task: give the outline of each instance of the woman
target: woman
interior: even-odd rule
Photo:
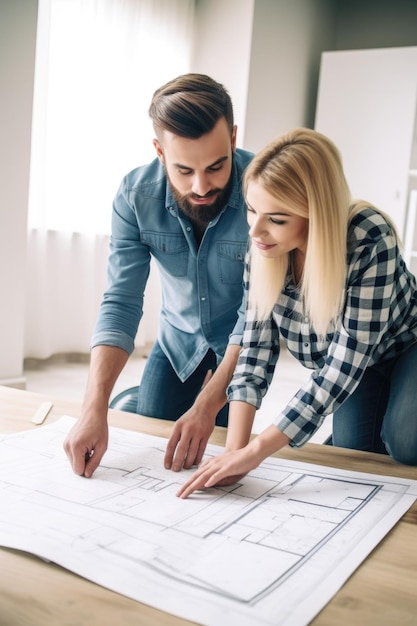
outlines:
[[[224,454],[204,462],[177,494],[184,498],[196,489],[233,483],[285,445],[302,446],[321,425],[326,415],[333,413],[333,445],[390,454],[399,463],[417,465],[417,297],[415,277],[409,272],[400,253],[398,237],[388,217],[366,202],[352,202],[338,150],[324,135],[310,129],[296,129],[274,141],[261,151],[247,168],[244,183],[251,239],[246,278],[248,303],[241,355],[228,391],[230,406],[227,440]],[[310,378],[271,425],[249,443],[253,419],[271,380],[278,357],[280,339],[303,365],[313,370]]]

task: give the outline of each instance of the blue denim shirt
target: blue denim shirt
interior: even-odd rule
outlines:
[[[104,294],[91,344],[117,346],[131,353],[134,348],[134,341],[143,311],[143,297],[150,269],[151,256],[155,259],[160,273],[162,298],[158,334],[158,341],[180,379],[186,380],[201,361],[210,347],[222,359],[228,343],[240,344],[243,330],[242,283],[248,232],[245,206],[241,189],[242,173],[252,157],[251,153],[238,149],[233,158],[233,185],[228,204],[208,226],[199,247],[196,243],[191,222],[179,212],[159,159],[132,171],[123,180],[113,203],[112,224],[108,270],[108,286]]]

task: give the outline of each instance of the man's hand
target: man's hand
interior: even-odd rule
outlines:
[[[200,463],[209,439],[214,428],[217,414],[227,402],[226,389],[232,377],[240,351],[240,346],[231,344],[227,348],[223,359],[220,365],[201,391],[194,404],[175,424],[172,434],[168,442],[164,462],[164,468],[179,472],[182,468],[187,469]]]
[[[183,468],[188,469],[200,463],[207,445],[208,440],[214,428],[216,416],[212,417],[197,411],[194,404],[183,416],[176,421],[170,438],[168,442],[164,459],[164,465],[166,469],[171,469],[174,471],[179,471]]]
[[[92,349],[89,373],[86,392],[83,403],[82,416],[69,433],[64,442],[64,448],[73,470],[77,474],[90,478],[99,465],[108,445],[108,428],[107,421],[108,401],[114,385],[128,358],[128,353],[120,348],[106,345],[98,345]]]
[[[74,473],[90,478],[99,465],[108,445],[108,426],[106,420],[94,420],[80,419],[70,431],[63,444]]]

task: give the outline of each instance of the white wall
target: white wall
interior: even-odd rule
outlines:
[[[24,299],[26,256],[26,236],[31,130],[37,11],[37,0],[0,0],[0,207],[0,280],[1,290],[0,313],[0,384],[23,385]]]
[[[313,125],[314,111],[321,49],[331,45],[334,31],[334,10],[329,10],[329,0],[226,0],[196,0],[196,26],[193,65],[192,70],[207,73],[224,84],[232,96],[238,128],[238,144],[250,150],[257,151],[276,135],[296,125]]]
[[[321,50],[331,46],[334,29],[334,12],[329,9],[327,0],[256,0],[255,5],[252,41],[245,135],[245,144],[248,149],[258,151],[268,142],[277,136],[296,126],[312,126],[314,119],[314,111]]]
[[[238,147],[244,147],[245,143],[244,134],[245,130],[246,110],[251,54],[253,17],[255,0],[196,0],[195,21],[195,32],[193,56],[191,71],[208,74],[226,87],[230,94],[234,108],[235,122],[238,127],[237,141]]]
[[[350,0],[346,2],[331,0],[196,0],[196,26],[193,70],[208,73],[225,84],[231,94],[239,127],[238,138],[241,146],[256,151],[277,135],[297,125],[314,127],[315,112],[321,52],[328,50],[417,45],[417,0]]]

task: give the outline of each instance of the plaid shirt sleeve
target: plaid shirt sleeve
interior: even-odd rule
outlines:
[[[263,326],[248,318],[244,333],[242,353],[234,376],[229,389],[229,400],[243,400],[258,407],[271,379],[279,352],[278,343],[278,326],[284,338],[298,337],[299,360],[314,369],[311,377],[295,395],[284,410],[272,423],[290,438],[292,446],[303,446],[322,423],[326,415],[335,411],[356,388],[366,368],[373,363],[373,354],[402,323],[412,295],[408,279],[409,274],[402,271],[403,263],[394,237],[384,219],[372,210],[368,210],[356,216],[354,230],[355,239],[349,258],[349,262],[345,306],[334,330],[328,334],[327,340],[320,343],[312,328],[301,322],[302,317],[293,314],[298,302],[292,301],[293,310],[287,301],[286,306],[276,306],[271,317]],[[302,351],[308,347],[311,363]]]
[[[248,300],[249,277],[250,269],[248,253],[246,259],[243,279],[244,287],[244,299],[246,303],[245,320],[242,342],[242,347],[234,375],[227,391],[228,400],[240,400],[259,408],[271,381],[280,350],[278,327],[272,317],[261,324],[256,319],[247,304]]]

